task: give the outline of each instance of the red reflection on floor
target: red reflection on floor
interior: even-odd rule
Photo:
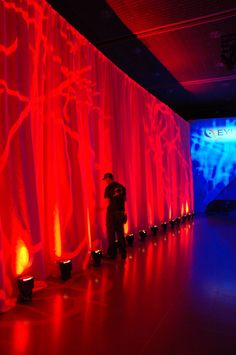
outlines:
[[[31,325],[29,322],[25,321],[16,320],[13,322],[12,335],[12,339],[13,353],[17,353],[22,354],[26,353],[28,344],[29,344],[29,338],[30,334],[29,333]]]
[[[148,236],[145,242],[139,241],[137,237],[133,247],[128,248],[128,256],[125,262],[120,259],[114,260],[104,260],[100,268],[89,267],[84,273],[73,275],[72,279],[64,283],[56,279],[50,279],[47,288],[35,293],[31,304],[17,305],[14,309],[0,316],[0,353],[12,355],[25,354],[105,354],[235,354],[236,335],[236,251],[235,234],[236,220],[200,217],[193,222],[185,222],[178,228],[169,228],[165,234],[161,233],[155,237]]]

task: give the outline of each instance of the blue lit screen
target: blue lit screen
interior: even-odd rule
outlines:
[[[216,200],[225,201],[236,200],[236,117],[232,118],[202,119],[191,122],[191,150],[193,165],[194,188],[195,208],[195,212],[205,212],[209,205]]]

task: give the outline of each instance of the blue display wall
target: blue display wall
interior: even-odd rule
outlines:
[[[213,210],[224,211],[236,209],[236,121],[236,117],[232,118],[202,119],[191,122],[191,150],[193,165],[194,188],[195,208],[195,212],[215,211]]]

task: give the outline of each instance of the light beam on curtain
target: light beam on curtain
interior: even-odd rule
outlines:
[[[91,247],[106,246],[103,200],[104,187],[101,180],[105,171],[112,171],[116,179],[127,187],[128,228],[130,232],[168,218],[170,205],[172,216],[180,214],[182,206],[188,205],[189,210],[193,208],[192,193],[192,179],[189,140],[189,125],[170,109],[139,86],[107,59],[42,0],[0,0],[0,192],[1,196],[0,207],[1,228],[0,235],[0,306],[2,311],[10,296],[15,296],[15,270],[9,265],[15,265],[15,249],[19,239],[26,245],[31,262],[30,269],[36,279],[44,279],[53,272],[57,258],[74,258],[73,269],[78,270],[85,265]]]

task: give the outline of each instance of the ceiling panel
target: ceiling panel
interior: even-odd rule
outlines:
[[[234,0],[227,1],[219,0],[152,0],[108,0],[106,1],[109,5],[128,28],[130,28],[132,32],[143,31],[158,26],[162,26],[181,21],[187,20],[212,14],[218,12],[229,10],[236,6],[236,1]]]
[[[153,94],[173,108],[186,119],[201,117],[207,117],[236,114],[236,71],[226,69],[221,60],[221,36],[232,33],[236,33],[236,1],[202,0],[198,1],[190,0],[90,0],[83,1],[71,0],[63,1],[53,0],[47,0],[53,7],[118,66],[130,76]]]

